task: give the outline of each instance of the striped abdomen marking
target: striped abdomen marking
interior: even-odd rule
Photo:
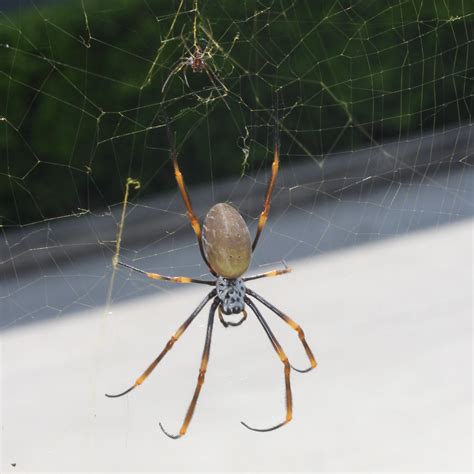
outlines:
[[[240,213],[233,207],[226,203],[220,203],[215,205],[210,209],[205,218],[202,230],[202,243],[204,252],[207,260],[212,269],[220,276],[230,279],[234,279],[239,277],[249,268],[251,257],[251,241],[249,231]]]

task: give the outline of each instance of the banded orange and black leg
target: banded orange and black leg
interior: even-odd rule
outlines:
[[[176,181],[186,208],[188,218],[197,238],[202,258],[206,263],[213,275],[216,275],[210,266],[203,250],[202,241],[202,231],[198,220],[194,212],[190,198],[185,185],[183,176],[180,170],[178,162],[177,154],[170,128],[168,126],[168,137],[170,148],[170,154]]]
[[[305,335],[303,330],[297,323],[274,306],[258,294],[248,288],[247,287],[246,293],[259,301],[272,311],[290,326],[294,330],[298,333],[299,338],[303,346],[311,365],[308,369],[298,369],[292,366],[295,371],[302,373],[308,372],[316,367],[317,363],[313,354],[306,340]]]
[[[169,437],[173,439],[177,439],[184,435],[186,432],[193,415],[199,396],[202,387],[204,383],[210,352],[215,311],[220,303],[220,301],[217,297],[211,305],[207,327],[205,343],[200,366],[198,378],[194,394],[187,411],[185,418],[178,434],[176,435],[172,435],[165,430],[160,422],[159,425],[163,432]]]
[[[176,332],[170,339],[163,350],[142,374],[140,375],[132,386],[126,390],[118,394],[110,395],[112,394],[106,394],[107,397],[112,398],[117,398],[125,395],[144,382],[163,358],[171,349],[175,343],[183,334],[207,303],[211,299],[216,296],[216,290],[212,290],[203,300],[193,312],[189,318],[180,326]]]
[[[246,296],[245,302],[252,310],[263,327],[274,349],[275,350],[284,366],[285,388],[286,412],[285,420],[278,424],[269,428],[260,429],[251,427],[248,424],[241,422],[245,427],[251,430],[261,432],[268,432],[280,428],[292,420],[292,395],[290,381],[290,375],[291,367],[288,358],[260,312],[254,303]]]
[[[211,285],[211,286],[215,285],[215,281],[202,280],[184,276],[167,276],[159,274],[152,272],[148,272],[137,268],[119,261],[118,264],[139,273],[146,275],[148,278],[156,280],[166,281],[185,284],[192,283]]]
[[[262,231],[266,223],[269,213],[271,200],[278,173],[279,167],[279,157],[280,153],[279,146],[279,141],[277,133],[275,133],[274,144],[274,156],[271,171],[271,173],[267,188],[264,203],[264,207],[259,217],[258,225],[257,230],[252,246],[252,253],[255,249]]]
[[[242,278],[245,282],[258,279],[277,276],[283,275],[292,272],[292,268],[287,266],[284,267],[286,268],[273,270],[266,272]]]

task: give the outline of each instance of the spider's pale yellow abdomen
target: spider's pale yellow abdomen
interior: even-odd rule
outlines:
[[[240,277],[249,267],[252,253],[250,236],[248,228],[240,213],[233,207],[226,203],[218,203],[210,209],[205,218],[202,231],[202,245],[207,261],[216,274],[228,279],[234,279]]]

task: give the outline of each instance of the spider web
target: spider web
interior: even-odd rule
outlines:
[[[272,155],[276,113],[281,143],[282,169],[273,199],[271,216],[254,261],[255,266],[319,254],[358,242],[393,236],[427,225],[437,225],[469,215],[472,148],[470,137],[472,15],[461,3],[428,10],[409,1],[389,6],[368,2],[324,2],[315,11],[308,2],[239,7],[229,2],[178,2],[164,11],[161,2],[130,1],[119,5],[81,1],[67,5],[67,18],[27,1],[16,11],[2,11],[2,159],[2,301],[8,308],[2,327],[56,316],[98,304],[110,279],[112,256],[166,274],[205,275],[171,172],[165,124],[171,125],[197,214],[202,218],[213,203],[228,200],[240,209],[253,231],[261,207]],[[167,285],[152,285],[122,271],[116,287],[110,290],[110,302],[152,291],[169,291]],[[185,64],[199,48],[205,59],[205,71],[196,74]],[[136,31],[151,31],[151,44]],[[34,298],[23,298],[35,287]],[[64,292],[52,291],[60,285]]]
[[[172,174],[166,126],[171,128],[196,214],[202,219],[213,203],[229,201],[240,210],[254,235],[269,175],[276,130],[281,142],[281,167],[268,221],[252,263],[252,271],[266,271],[301,258],[322,255],[347,246],[394,237],[425,227],[435,227],[472,216],[472,132],[473,12],[465,2],[436,2],[435,6],[413,0],[396,2],[364,1],[283,2],[113,1],[74,0],[65,5],[48,6],[30,1],[0,12],[0,221],[1,329],[7,330],[104,306],[110,311],[114,304],[147,294],[180,290],[167,283],[153,283],[116,265],[119,259],[142,269],[169,275],[208,277]],[[206,69],[194,73],[190,65],[200,50]]]

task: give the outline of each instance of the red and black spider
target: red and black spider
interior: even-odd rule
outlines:
[[[196,388],[178,435],[168,434],[160,423],[160,427],[167,436],[176,439],[185,434],[192,417],[205,377],[210,351],[215,311],[219,310],[219,319],[224,327],[239,326],[247,319],[246,305],[251,309],[262,326],[284,367],[286,394],[286,416],[284,421],[272,427],[264,429],[257,429],[241,422],[248,429],[264,432],[276,429],[288,423],[292,418],[292,396],[290,382],[290,371],[307,372],[317,366],[316,361],[300,326],[293,320],[252,290],[246,287],[246,281],[285,274],[292,270],[288,267],[242,278],[250,264],[251,258],[268,217],[271,198],[275,184],[279,167],[279,146],[277,137],[275,137],[273,164],[264,202],[264,207],[259,218],[257,231],[252,244],[247,225],[238,211],[228,203],[218,203],[211,208],[204,219],[202,229],[194,213],[177,160],[177,153],[171,141],[171,158],[177,183],[187,210],[187,215],[196,235],[202,257],[215,279],[211,281],[180,276],[172,277],[144,271],[121,262],[118,264],[141,273],[152,279],[162,280],[180,283],[197,283],[215,287],[202,301],[171,338],[158,356],[136,381],[134,385],[123,392],[109,397],[121,397],[143,383],[208,302],[213,299],[208,318],[206,336]],[[296,331],[310,361],[310,367],[304,370],[295,369],[290,363],[286,355],[252,298],[262,303]],[[224,315],[243,313],[242,318],[237,322],[226,321]]]

